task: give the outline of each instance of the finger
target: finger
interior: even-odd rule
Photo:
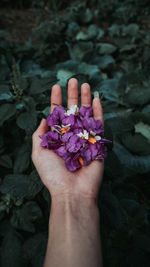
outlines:
[[[52,87],[51,96],[51,113],[52,113],[55,107],[59,105],[62,105],[62,94],[61,87],[57,84],[56,84]]]
[[[85,83],[81,85],[81,105],[84,106],[88,106],[86,107],[91,106],[91,94],[90,85],[87,83]]]
[[[72,105],[77,105],[78,107],[78,80],[74,78],[71,78],[68,83],[68,106],[67,104],[68,108]]]
[[[99,120],[100,120],[104,127],[104,125],[103,110],[101,102],[99,97],[99,93],[96,91],[94,94],[93,105],[93,109],[94,119]]]
[[[40,124],[34,133],[33,132],[32,138],[33,142],[32,143],[33,147],[32,148],[33,151],[38,150],[40,148],[40,144],[42,140],[41,139],[39,136],[43,136],[48,130],[48,126],[46,120],[47,119],[42,119],[41,123]]]

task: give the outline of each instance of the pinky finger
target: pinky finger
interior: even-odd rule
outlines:
[[[93,109],[94,119],[96,120],[100,120],[104,127],[104,125],[103,110],[101,102],[99,97],[99,93],[97,91],[95,92],[94,93],[93,105],[92,103],[93,107]]]

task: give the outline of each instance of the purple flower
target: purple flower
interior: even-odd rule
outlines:
[[[61,140],[63,143],[67,143],[69,139],[73,134],[74,133],[69,131],[65,133],[64,133],[61,138]]]
[[[94,114],[93,113],[92,107],[81,106],[79,112],[80,116],[84,118],[86,117],[90,117]]]
[[[95,120],[95,119],[91,117],[89,118],[84,118],[83,123],[84,128],[88,131],[90,132],[91,131],[95,132],[97,134],[102,134],[104,132],[104,128],[100,120]]]
[[[70,125],[70,130],[78,129],[81,128],[82,130],[83,126],[82,120],[78,114],[70,114],[70,115],[66,117],[62,120],[62,124],[65,125],[71,124]]]
[[[62,122],[62,121],[65,117],[65,109],[61,106],[57,106],[59,107],[55,107],[52,113],[48,116],[47,121],[48,126],[60,125]]]
[[[65,112],[65,109],[61,106],[57,106],[53,111],[53,113],[48,116],[47,120],[48,126],[53,126],[54,131],[50,131],[46,133],[40,138],[42,139],[41,146],[45,147],[49,149],[53,149],[55,153],[64,159],[67,169],[71,171],[74,171],[80,168],[89,164],[93,160],[100,160],[104,161],[104,159],[107,155],[107,148],[104,144],[113,142],[103,137],[104,128],[100,120],[95,120],[92,116],[93,112],[91,107],[81,106],[79,110],[78,110],[77,106],[72,106],[69,111]]]
[[[87,165],[91,162],[92,158],[92,154],[90,149],[88,145],[84,147],[81,149],[81,156],[83,160],[83,165]]]
[[[103,145],[105,144],[101,144],[101,147],[98,154],[95,158],[95,159],[102,160],[103,163],[104,161],[104,160],[107,156],[107,147]]]
[[[43,140],[42,141],[40,145],[43,147],[45,147],[49,149],[54,149],[60,146],[61,142],[58,134],[59,133],[50,131],[46,133],[42,136],[39,137]]]
[[[82,167],[82,166],[79,160],[80,154],[80,152],[79,152],[75,154],[70,154],[70,155],[65,161],[66,166],[68,170],[72,171],[76,171],[78,169]]]
[[[54,153],[55,152],[65,160],[70,156],[70,154],[67,150],[65,144],[60,145],[57,149],[54,149]]]
[[[70,114],[70,115],[64,118],[63,117],[62,124],[65,125],[71,124],[71,126],[74,126],[75,120],[75,115],[74,114]]]
[[[98,153],[98,148],[97,141],[95,144],[91,144],[90,142],[89,147],[89,148],[91,152],[91,160],[94,160]]]
[[[78,152],[81,147],[86,141],[86,140],[81,138],[75,134],[71,136],[68,141],[66,145],[68,151],[72,153],[74,153]]]

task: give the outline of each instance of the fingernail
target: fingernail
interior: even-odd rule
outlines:
[[[100,92],[96,91],[94,93],[94,98],[99,98],[99,93]]]

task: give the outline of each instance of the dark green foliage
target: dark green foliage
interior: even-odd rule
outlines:
[[[20,267],[21,265],[21,256],[22,240],[23,242],[21,235],[15,230],[11,227],[10,228],[3,239],[1,249],[2,253],[1,254],[1,263],[0,265],[3,267],[10,267],[8,266],[16,267]]]
[[[150,140],[150,35],[149,26],[150,8],[149,1],[131,0],[124,1],[112,0],[70,1],[56,1],[46,0],[36,1],[2,0],[0,6],[20,10],[30,8],[34,9],[35,22],[26,42],[14,41],[12,34],[6,29],[0,29],[0,143],[0,171],[1,175],[0,192],[0,234],[1,238],[0,267],[42,267],[46,250],[48,222],[51,203],[51,198],[48,191],[42,183],[31,161],[32,135],[42,118],[47,116],[50,111],[50,96],[52,86],[57,83],[61,86],[63,94],[63,105],[67,107],[67,82],[72,77],[78,78],[79,86],[86,81],[90,84],[92,93],[97,89],[102,97],[105,123],[105,137],[112,140],[113,144],[108,144],[108,155],[105,161],[105,168],[104,177],[98,200],[98,206],[100,210],[102,245],[103,249],[104,267],[148,267],[150,260]],[[47,13],[46,18],[42,18],[41,13],[44,9]],[[81,94],[79,90],[79,100],[81,100]]]

